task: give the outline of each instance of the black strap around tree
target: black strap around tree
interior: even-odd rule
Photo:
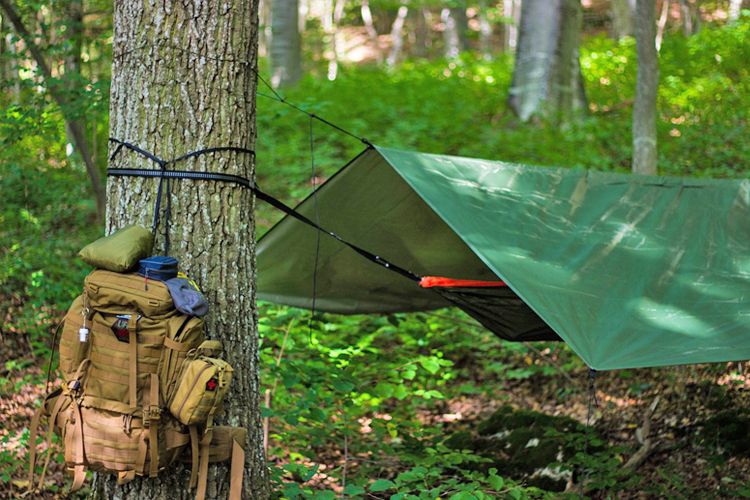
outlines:
[[[398,266],[379,256],[345,240],[337,234],[322,227],[318,224],[272,196],[262,191],[245,177],[222,173],[175,170],[168,170],[168,165],[210,153],[229,151],[244,154],[256,155],[254,151],[246,148],[229,146],[208,148],[194,151],[171,160],[165,160],[130,143],[116,139],[110,137],[109,141],[118,145],[110,158],[112,162],[124,147],[152,161],[158,165],[158,169],[109,168],[107,172],[108,176],[119,177],[150,177],[159,178],[154,214],[153,231],[157,231],[162,194],[162,184],[165,180],[176,179],[205,180],[233,183],[248,189],[254,193],[256,197],[287,214],[297,220],[330,236],[372,262],[376,263],[413,281],[418,282],[422,279],[410,271]],[[168,234],[171,205],[169,194],[169,184],[167,184],[167,200],[166,223]],[[165,247],[168,254],[169,238],[167,233]]]

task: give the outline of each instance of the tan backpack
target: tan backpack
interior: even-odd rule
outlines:
[[[42,415],[49,417],[46,434],[48,447],[53,430],[62,436],[65,464],[73,473],[72,492],[84,484],[86,470],[116,473],[119,485],[130,481],[137,475],[154,477],[163,469],[189,453],[193,468],[190,487],[198,487],[198,498],[204,498],[208,462],[232,460],[230,498],[240,498],[244,461],[245,429],[214,427],[213,420],[231,381],[232,368],[224,360],[206,355],[220,353],[221,347],[217,341],[204,341],[203,319],[184,315],[175,309],[170,294],[165,284],[136,275],[97,270],[86,276],[83,293],[73,302],[64,319],[59,350],[59,365],[65,384],[47,397],[33,418],[31,427],[29,483],[32,488],[36,461],[36,439]],[[48,452],[39,482],[41,489],[49,460]]]

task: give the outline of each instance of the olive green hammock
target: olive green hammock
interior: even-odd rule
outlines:
[[[257,252],[258,298],[267,301],[337,313],[384,313],[428,310],[457,305],[501,337],[510,340],[564,340],[594,370],[742,360],[750,359],[750,180],[719,180],[641,176],[569,169],[533,167],[502,162],[417,153],[370,146],[295,208],[300,213],[341,238],[331,238],[288,214],[259,240]],[[372,253],[377,259],[366,259],[341,240]],[[385,269],[391,262],[401,273]]]

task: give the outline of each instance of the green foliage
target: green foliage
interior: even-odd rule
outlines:
[[[28,335],[29,342],[37,354],[45,355],[48,351],[49,333],[80,289],[82,279],[89,268],[76,258],[77,250],[100,233],[101,229],[95,221],[95,209],[89,195],[89,187],[83,172],[73,172],[63,166],[52,165],[41,158],[37,163],[26,158],[11,158],[0,153],[3,163],[3,173],[0,182],[0,196],[3,200],[0,212],[0,306],[7,313],[2,330],[8,334],[21,333]],[[77,228],[72,234],[70,228]]]
[[[263,413],[269,422],[272,470],[279,497],[292,498],[376,497],[396,499],[446,498],[543,497],[547,493],[515,483],[477,454],[445,440],[456,431],[448,422],[429,420],[450,401],[470,397],[504,401],[507,381],[540,380],[584,366],[563,344],[503,344],[460,312],[450,311],[405,315],[340,317],[262,304],[260,311],[262,385],[272,396]],[[587,39],[582,49],[582,66],[591,112],[580,122],[561,127],[548,122],[520,123],[505,105],[513,63],[508,56],[489,62],[467,55],[455,61],[409,61],[393,71],[372,67],[341,67],[337,80],[329,81],[314,71],[286,95],[291,101],[380,145],[530,163],[626,171],[630,163],[630,118],[635,78],[635,48],[632,39],[617,43],[599,36]],[[51,328],[79,290],[87,268],[74,256],[80,248],[101,234],[84,170],[69,152],[61,112],[28,70],[23,70],[19,96],[0,94],[0,300],[4,332],[25,339],[36,356],[47,354]],[[691,39],[668,33],[662,48],[658,124],[661,173],[741,178],[748,174],[750,86],[750,19],[731,26],[705,29]],[[261,95],[258,99],[258,181],[264,190],[292,202],[310,194],[309,119]],[[70,97],[78,117],[85,117],[88,135],[96,137],[98,164],[105,165],[108,96],[109,22],[105,14],[97,31],[84,44],[88,57]],[[561,465],[588,472],[589,488],[614,495],[633,486],[640,478],[620,475],[623,449],[599,447],[598,437],[592,437],[586,454],[580,432],[558,436],[579,453]],[[313,121],[316,175],[327,178],[365,146]],[[30,379],[16,378],[30,363],[22,357],[5,362],[0,392],[16,391]],[[664,496],[687,490],[668,466],[651,493]],[[0,450],[0,482],[6,482],[18,456]],[[728,495],[747,495],[749,485],[730,479],[722,486]],[[261,232],[280,216],[261,204],[258,215]],[[637,396],[649,388],[632,379],[629,392]],[[24,3],[24,15],[31,16],[36,4]],[[44,46],[51,55],[67,47]],[[706,440],[730,432],[727,425]],[[736,430],[746,432],[746,420]]]
[[[317,473],[324,473],[328,481],[347,477],[347,485],[353,490],[359,488],[375,493],[386,491],[397,498],[441,498],[455,494],[472,495],[457,498],[490,498],[502,479],[495,472],[478,469],[473,465],[487,460],[466,451],[454,451],[443,444],[445,434],[441,425],[425,426],[421,415],[438,407],[444,399],[460,396],[471,382],[465,378],[469,371],[450,360],[465,360],[478,345],[490,343],[496,348],[483,362],[511,361],[498,345],[485,330],[473,325],[456,312],[438,316],[428,314],[347,317],[322,315],[311,318],[309,312],[262,304],[259,327],[263,343],[261,360],[266,370],[265,380],[272,393],[271,404],[263,412],[270,422],[271,455],[279,457],[284,464],[275,470],[275,477],[285,497],[318,498],[319,490],[302,486]],[[511,481],[506,481],[503,491],[525,493]],[[314,470],[314,464],[339,463],[335,469]],[[381,478],[371,484],[370,478]]]
[[[335,82],[313,73],[284,95],[291,101],[378,144],[393,147],[488,158],[524,163],[625,171],[630,169],[632,101],[634,97],[636,70],[635,42],[631,39],[616,42],[602,36],[588,37],[582,48],[581,63],[591,113],[580,122],[561,127],[549,122],[520,123],[505,104],[512,71],[512,59],[504,56],[490,62],[466,54],[456,61],[408,61],[391,72],[372,67],[342,67]],[[660,172],[664,174],[744,178],[750,147],[748,130],[750,83],[746,61],[750,56],[750,18],[723,28],[705,29],[691,38],[668,32],[660,54],[661,75],[658,126]],[[295,111],[261,96],[258,101],[258,176],[266,190],[297,200],[310,191],[309,120]],[[363,145],[315,121],[315,156],[318,173],[327,177],[362,149]],[[275,217],[262,213],[262,219]]]

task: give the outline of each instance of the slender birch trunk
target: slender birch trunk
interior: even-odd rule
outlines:
[[[571,119],[571,115],[586,110],[586,102],[579,62],[579,48],[582,19],[581,3],[577,0],[523,0],[519,37],[514,70],[509,96],[509,105],[523,122],[535,116],[551,114],[565,121]]]
[[[272,34],[270,44],[271,68],[271,82],[274,87],[286,87],[294,84],[302,77],[301,56],[301,42],[299,30],[299,0],[273,0],[271,7],[271,18]]]
[[[376,52],[376,59],[378,63],[383,63],[383,51],[379,39],[379,35],[374,25],[372,13],[368,0],[362,0],[360,12],[368,36]]]
[[[396,66],[400,60],[404,42],[403,35],[403,29],[408,12],[408,7],[405,5],[400,5],[397,16],[393,23],[391,31],[391,36],[392,46],[386,61],[387,65],[392,68]]]
[[[614,39],[619,40],[627,36],[632,36],[634,33],[634,24],[635,0],[612,0],[610,9],[611,15],[611,35]]]
[[[441,17],[444,27],[443,35],[445,50],[445,57],[449,59],[458,57],[461,52],[468,49],[468,42],[467,38],[468,22],[466,11],[465,3],[461,2],[458,7],[444,7],[441,12]]]
[[[655,16],[656,5],[654,0],[637,0],[636,17],[636,37],[638,64],[636,94],[633,112],[633,156],[632,171],[639,174],[656,175],[657,171],[656,103],[659,77],[658,57],[655,42],[656,29]]]
[[[493,32],[492,25],[490,22],[487,11],[489,7],[487,0],[480,0],[479,7],[479,25],[480,29],[479,38],[480,51],[484,60],[492,60],[493,44]]]
[[[743,0],[730,0],[730,3],[728,13],[728,21],[731,22],[737,21],[740,17]]]

